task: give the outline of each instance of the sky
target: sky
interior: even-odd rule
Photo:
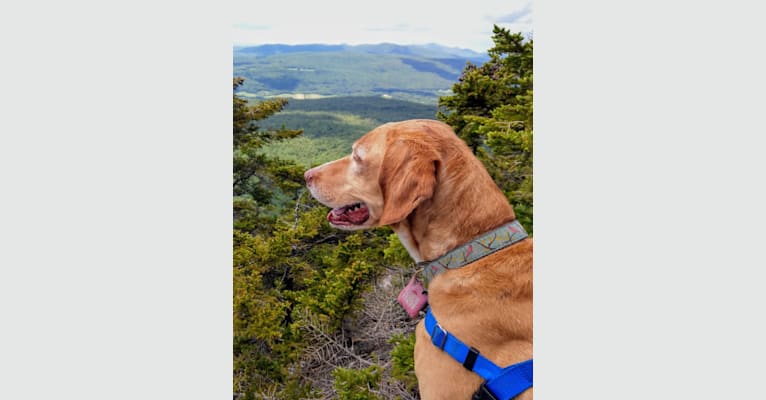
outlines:
[[[436,43],[451,47],[465,48],[484,53],[494,45],[491,39],[493,24],[509,29],[513,32],[532,32],[532,0],[477,0],[470,2],[447,2],[443,0],[391,0],[370,2],[334,0],[306,1],[273,0],[262,2],[236,0],[232,28],[234,45],[287,44],[373,44],[378,43],[419,44]]]

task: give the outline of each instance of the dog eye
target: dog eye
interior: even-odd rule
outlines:
[[[361,163],[362,160],[361,159],[358,155],[359,154],[354,153],[352,156],[353,160],[356,162]]]

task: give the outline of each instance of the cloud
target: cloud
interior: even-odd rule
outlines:
[[[498,17],[495,22],[502,23],[511,24],[520,22],[524,22],[525,17],[531,14],[532,10],[532,3],[530,2],[525,5],[522,9],[518,10],[506,15]]]

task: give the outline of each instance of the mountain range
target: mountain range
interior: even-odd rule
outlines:
[[[384,43],[357,45],[305,44],[301,45],[269,44],[254,46],[234,46],[233,51],[234,75],[244,77],[246,82],[237,90],[239,95],[256,99],[268,98],[277,96],[298,99],[313,99],[340,96],[376,96],[433,104],[437,101],[438,97],[450,93],[450,89],[459,77],[467,63],[481,64],[490,58],[486,55],[471,50],[444,46],[437,44],[415,45],[403,45]]]
[[[234,46],[235,52],[252,54],[263,56],[278,54],[302,52],[332,52],[345,51],[378,54],[395,54],[433,57],[438,58],[460,57],[481,59],[487,56],[469,49],[458,48],[445,46],[433,43],[422,45],[401,45],[390,43],[382,43],[380,44],[371,44],[353,45],[341,44],[337,45],[325,44],[305,44],[297,45],[275,44],[269,44],[253,46]]]

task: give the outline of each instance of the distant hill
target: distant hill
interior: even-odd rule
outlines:
[[[343,51],[349,46],[344,45],[328,45],[318,44],[296,45],[272,44],[266,44],[268,45],[250,46],[241,46],[235,49],[235,53],[256,55],[259,56],[269,56],[277,54],[305,52],[326,52]]]
[[[472,50],[445,46],[433,43],[424,45],[401,45],[390,43],[376,44],[351,45],[341,44],[337,45],[323,44],[303,44],[299,45],[271,44],[252,46],[235,46],[235,52],[262,56],[268,56],[277,54],[315,52],[336,52],[343,51],[376,54],[394,54],[436,58],[459,58],[483,60],[489,59],[486,55]]]
[[[337,96],[376,96],[413,101],[428,104],[435,104],[439,96],[447,95],[468,62],[480,64],[488,60],[488,56],[467,49],[453,48],[436,44],[420,45],[401,45],[385,43],[372,45],[338,45],[316,44],[295,45],[271,44],[256,46],[238,46],[233,49],[234,75],[245,77],[245,83],[238,90],[241,96],[257,99],[279,96],[300,99],[312,99]]]
[[[419,118],[436,119],[436,106],[393,99],[377,97],[336,97],[313,100],[290,101],[283,111],[259,122],[259,127],[267,129],[276,129],[284,126],[290,129],[304,129],[303,135],[293,139],[268,145],[263,149],[266,154],[293,161],[309,167],[342,157],[349,153],[353,142],[367,132],[384,123]]]

